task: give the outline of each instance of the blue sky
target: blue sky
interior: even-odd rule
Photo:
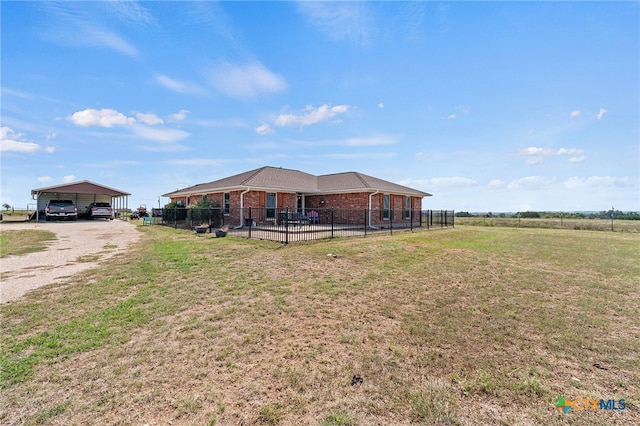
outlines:
[[[422,207],[462,211],[587,210],[640,210],[640,3],[636,2],[187,2],[31,2],[1,2],[1,175],[0,202],[23,208],[31,202],[29,190],[84,179],[132,193],[128,205],[157,206],[160,194],[268,165],[321,174],[356,171],[432,193]]]

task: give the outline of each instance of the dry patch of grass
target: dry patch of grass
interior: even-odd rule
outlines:
[[[57,238],[54,232],[42,230],[3,230],[0,233],[0,258],[11,256],[22,255],[45,250],[49,243]]]
[[[50,291],[34,291],[27,299],[1,307],[2,319],[2,398],[7,409],[0,416],[2,423],[84,424],[89,423],[175,424],[354,425],[385,424],[547,424],[569,420],[572,424],[629,424],[639,422],[640,382],[640,342],[637,250],[640,242],[637,234],[476,227],[324,241],[288,245],[235,239],[198,238],[191,233],[147,226],[144,240],[127,255],[112,259],[109,265],[78,275],[77,284]],[[559,396],[626,399],[626,411],[559,414],[553,405]]]

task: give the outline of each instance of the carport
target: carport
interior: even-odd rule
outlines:
[[[115,212],[121,212],[128,208],[128,198],[131,194],[126,192],[95,183],[87,180],[82,181],[36,189],[31,190],[32,199],[36,200],[36,211],[35,218],[38,222],[40,218],[40,212],[44,212],[44,210],[48,201],[60,199],[71,200],[76,204],[79,213],[83,211],[91,202],[110,202]]]

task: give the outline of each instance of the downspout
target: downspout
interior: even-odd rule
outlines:
[[[369,211],[368,219],[369,223],[368,224],[369,228],[376,229],[376,230],[380,228],[372,225],[372,197],[380,192],[378,188],[375,192],[370,194],[369,197],[369,203],[368,207]]]
[[[240,220],[240,224],[237,226],[233,228],[235,229],[241,229],[243,226],[244,218],[242,217],[244,214],[243,212],[244,208],[243,197],[246,193],[250,192],[250,187],[247,187],[247,189],[240,193],[240,211],[241,215]]]

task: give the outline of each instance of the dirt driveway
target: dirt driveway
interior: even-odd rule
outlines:
[[[0,223],[0,232],[22,229],[47,230],[56,234],[57,239],[51,243],[45,251],[18,256],[12,256],[0,259],[0,303],[6,303],[17,299],[29,291],[48,284],[59,283],[79,272],[96,266],[101,262],[127,249],[130,245],[138,240],[141,234],[132,223],[119,220],[107,221],[84,221],[72,222],[16,223]]]

